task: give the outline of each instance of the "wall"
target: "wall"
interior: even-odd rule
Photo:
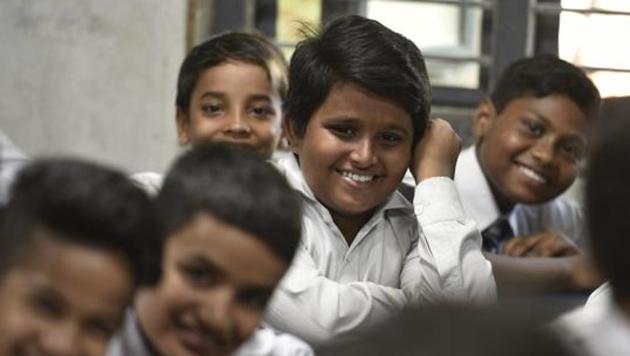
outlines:
[[[177,151],[174,121],[174,97],[177,72],[185,50],[186,0],[123,0],[1,0],[0,7],[0,127],[23,151],[32,156],[64,154],[77,155],[122,167],[130,172],[164,169]]]

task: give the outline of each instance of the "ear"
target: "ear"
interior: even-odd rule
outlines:
[[[302,141],[302,135],[298,131],[293,120],[289,117],[285,117],[283,121],[283,132],[284,136],[288,142],[289,147],[293,153],[297,154],[300,149]]]
[[[177,135],[180,145],[185,145],[190,143],[189,130],[189,121],[187,113],[182,110],[180,107],[177,108],[176,117]]]
[[[477,107],[474,117],[473,126],[473,132],[475,136],[477,141],[481,141],[492,125],[494,121],[496,116],[496,112],[493,103],[488,99],[484,99]]]

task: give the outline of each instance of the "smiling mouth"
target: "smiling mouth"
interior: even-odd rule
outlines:
[[[379,177],[380,176],[374,175],[367,175],[354,173],[349,171],[341,170],[337,170],[338,173],[345,179],[353,183],[365,184],[373,181]]]
[[[222,338],[208,330],[182,323],[177,323],[177,337],[182,346],[190,352],[196,355],[204,355],[227,354],[227,349],[231,347],[228,342]]]
[[[526,176],[537,183],[542,185],[543,184],[547,184],[548,182],[547,178],[546,178],[542,175],[534,170],[524,165],[520,164],[519,165],[519,170]]]

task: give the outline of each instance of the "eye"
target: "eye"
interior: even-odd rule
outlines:
[[[581,148],[579,144],[573,143],[563,143],[560,147],[561,152],[565,155],[569,157],[574,160],[580,160],[582,157],[583,151],[582,146]]]
[[[220,105],[212,104],[205,104],[202,106],[202,110],[205,114],[210,115],[215,115],[223,111],[223,109]]]
[[[52,291],[39,291],[31,296],[30,303],[34,310],[40,315],[51,318],[58,318],[62,316],[64,307],[62,303],[57,296],[53,295]]]
[[[521,121],[522,123],[525,127],[528,133],[536,137],[541,137],[544,133],[544,126],[539,122],[529,119],[522,119]]]
[[[273,109],[269,107],[265,106],[255,106],[250,109],[250,115],[254,117],[262,119],[266,119],[274,114]]]
[[[357,135],[357,129],[351,125],[330,125],[329,127],[328,125],[328,130],[334,134],[336,136],[343,139],[350,139]]]
[[[396,133],[390,132],[385,132],[381,134],[380,133],[379,140],[386,145],[392,146],[396,145],[401,142],[403,140],[402,136]]]
[[[189,265],[185,265],[181,267],[182,273],[186,279],[193,285],[200,287],[205,287],[213,285],[216,281],[217,277],[216,272],[212,269],[205,266]]]
[[[266,290],[262,290],[258,289],[247,290],[241,291],[237,296],[238,302],[247,307],[254,310],[264,310],[271,296],[271,292]]]

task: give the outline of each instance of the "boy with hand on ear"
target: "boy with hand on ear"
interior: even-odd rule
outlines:
[[[427,121],[430,108],[430,86],[422,54],[412,42],[375,21],[356,16],[350,16],[335,20],[319,33],[312,33],[298,45],[291,60],[289,74],[291,84],[285,104],[285,131],[294,154],[277,164],[304,202],[302,241],[293,264],[272,299],[266,320],[274,327],[297,335],[317,348],[318,353],[348,354],[371,325],[398,312],[406,305],[456,299],[460,301],[492,300],[496,294],[490,263],[481,255],[481,238],[473,223],[464,216],[451,176],[461,143],[450,127],[444,120]],[[408,167],[418,182],[413,206],[396,191]]]

